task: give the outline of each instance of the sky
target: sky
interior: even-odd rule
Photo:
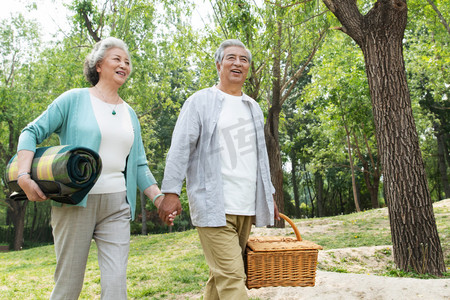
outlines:
[[[43,39],[46,40],[51,38],[52,34],[56,33],[59,27],[64,29],[69,27],[67,20],[68,13],[66,8],[61,4],[71,2],[67,0],[0,0],[0,19],[3,20],[11,17],[11,15],[20,12],[28,19],[29,18],[36,19],[40,24],[42,29]],[[29,7],[32,3],[36,3],[37,9],[29,11]]]
[[[12,13],[22,12],[26,17],[36,19],[42,28],[43,40],[51,40],[53,34],[57,33],[58,28],[67,29],[70,27],[69,23],[67,19],[70,15],[63,4],[73,2],[70,0],[0,0],[0,21],[11,17]],[[211,6],[207,0],[196,0],[197,4],[197,8],[193,14],[193,26],[196,27],[202,26],[201,17],[206,20],[205,15],[211,10]],[[31,11],[27,8],[32,5],[32,2],[36,4],[37,9]]]

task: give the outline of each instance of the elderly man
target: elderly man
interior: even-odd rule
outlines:
[[[164,177],[161,190],[166,195],[159,208],[159,216],[168,224],[172,224],[170,213],[182,211],[179,197],[185,177],[192,223],[197,229],[205,257],[210,269],[210,276],[205,289],[204,299],[228,299],[232,300],[248,298],[245,286],[245,275],[243,255],[253,222],[258,226],[273,225],[274,218],[279,219],[278,212],[273,200],[274,187],[271,182],[268,158],[264,136],[264,119],[262,111],[256,102],[241,91],[247,76],[251,61],[251,52],[239,40],[225,40],[215,53],[215,61],[220,81],[216,86],[198,91],[185,102],[179,116],[173,133],[171,146],[167,157]]]

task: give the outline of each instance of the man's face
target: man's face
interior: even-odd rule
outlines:
[[[219,74],[221,84],[225,86],[238,84],[243,85],[247,76],[248,72],[250,66],[249,59],[247,52],[244,48],[237,46],[229,46],[224,51],[224,56],[221,63],[217,63],[217,67]]]

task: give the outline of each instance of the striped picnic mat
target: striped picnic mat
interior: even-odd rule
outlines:
[[[88,148],[64,145],[59,146],[37,148],[33,159],[31,171],[31,177],[35,180],[42,190],[49,198],[58,202],[72,204],[78,204],[87,194],[99,177],[102,167],[101,159],[96,152]],[[11,193],[9,198],[15,200],[25,200],[27,199],[25,194],[17,183],[18,170],[17,157],[16,154],[8,163],[5,173],[5,181]]]

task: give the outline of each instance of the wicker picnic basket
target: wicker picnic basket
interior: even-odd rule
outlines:
[[[303,240],[298,229],[291,219],[280,213],[280,217],[289,223],[295,232],[296,238],[291,237],[271,236],[250,237],[248,241],[246,249],[245,262],[247,277],[246,285],[249,289],[254,288],[273,286],[314,286],[318,254],[318,250],[324,249],[321,246],[309,241]]]

